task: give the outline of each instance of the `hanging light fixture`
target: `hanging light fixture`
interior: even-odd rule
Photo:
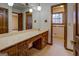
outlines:
[[[41,9],[40,2],[38,6],[37,5],[37,10],[40,11],[41,11],[42,7]]]
[[[29,9],[29,12],[32,13],[34,11],[31,9]]]
[[[13,6],[13,3],[8,3],[9,6]]]

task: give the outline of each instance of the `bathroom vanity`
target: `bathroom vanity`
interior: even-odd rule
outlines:
[[[31,47],[41,50],[42,49],[47,45],[48,41],[48,30],[35,30],[31,29],[29,30],[21,31],[10,34],[8,35],[7,33],[7,37],[5,34],[3,37],[0,37],[0,53],[7,53],[7,55],[15,56],[22,55],[27,55],[29,53],[29,49],[33,48]]]

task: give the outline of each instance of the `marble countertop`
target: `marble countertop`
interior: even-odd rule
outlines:
[[[0,33],[0,50],[4,49],[11,46],[20,42],[28,39],[35,36],[40,34],[46,31],[49,31],[47,30],[39,30],[29,29],[31,30],[18,31],[13,32],[11,33],[7,33],[3,35],[2,33],[2,38]]]

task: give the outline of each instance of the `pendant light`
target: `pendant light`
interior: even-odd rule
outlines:
[[[13,6],[13,3],[8,3],[9,6]]]
[[[29,12],[32,13],[34,11],[31,9],[29,9]]]
[[[41,9],[40,2],[38,6],[37,5],[37,10],[40,11],[41,11],[42,7]]]

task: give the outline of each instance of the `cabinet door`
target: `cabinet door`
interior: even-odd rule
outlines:
[[[9,32],[8,31],[8,10],[6,9],[0,8],[0,34],[5,33]]]
[[[7,33],[8,31],[8,19],[6,18],[8,18],[7,14],[7,10],[3,10],[3,33]]]
[[[23,19],[23,14],[21,13],[19,13],[18,16],[18,30],[21,31],[23,30],[23,20],[22,17]]]

